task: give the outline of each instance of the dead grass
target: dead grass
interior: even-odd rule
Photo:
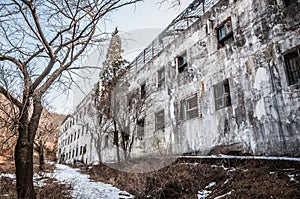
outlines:
[[[209,190],[213,192],[206,198],[214,198],[231,192],[231,194],[223,198],[299,198],[300,194],[300,162],[282,161],[252,160],[213,160],[181,159],[164,168],[154,172],[136,174],[120,172],[105,165],[94,166],[92,169],[88,170],[94,180],[110,183],[122,190],[125,190],[139,198],[197,198],[198,191],[205,190]],[[206,185],[214,181],[216,185],[209,188]],[[146,161],[141,164],[148,164]]]
[[[65,199],[71,198],[70,194],[70,190],[73,188],[69,185],[67,185],[59,184],[56,180],[56,179],[45,177],[42,176],[42,172],[38,170],[38,165],[34,165],[34,172],[39,174],[41,175],[39,179],[39,184],[43,184],[45,186],[36,186],[35,189],[37,195],[37,199],[58,199],[67,198]],[[3,199],[13,199],[17,198],[16,187],[15,183],[16,185],[15,179],[7,178],[9,177],[2,177],[4,176],[0,177],[0,198]],[[6,158],[0,157],[0,173],[10,174],[14,174],[15,172],[14,161],[5,159]],[[44,172],[52,172],[54,169],[54,165],[46,164],[44,166]]]

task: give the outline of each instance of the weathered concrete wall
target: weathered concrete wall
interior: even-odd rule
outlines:
[[[140,89],[141,84],[146,84],[146,98],[143,112],[138,118],[145,118],[144,136],[139,138],[135,136],[132,148],[132,157],[165,153],[173,154],[192,153],[203,154],[236,151],[261,155],[288,155],[295,156],[300,155],[300,84],[289,85],[284,57],[287,52],[300,46],[300,2],[285,7],[283,0],[220,0],[214,7],[209,10],[197,21],[167,46],[149,62],[140,68],[132,67],[115,91],[116,95],[114,99],[115,109],[115,114],[133,121],[128,125],[132,134],[137,133],[132,113],[128,114],[128,98],[129,94]],[[89,134],[68,145],[60,146],[64,152],[72,151],[78,144],[87,145],[87,162],[92,163],[100,160],[107,161],[116,161],[115,148],[111,141],[109,147],[103,148],[103,133],[90,130]],[[220,109],[215,108],[214,86],[225,80],[229,82],[231,105]],[[180,116],[181,112],[180,102],[195,94],[197,98],[198,117],[181,121]],[[217,30],[227,19],[231,20],[234,41],[221,47],[218,43]],[[179,74],[175,58],[185,53],[187,54],[188,70]],[[165,126],[164,130],[155,131],[155,114],[163,109]],[[161,69],[165,69],[165,81],[163,87],[158,87],[158,73]],[[77,126],[63,132],[60,140],[64,140],[76,130]],[[92,123],[93,118],[87,115],[85,122]],[[77,113],[83,108],[79,107]]]
[[[243,148],[237,149],[255,154],[290,155],[300,155],[300,109],[299,86],[288,86],[285,73],[285,66],[283,54],[290,49],[300,45],[300,20],[299,3],[286,7],[273,1],[248,1],[244,0],[236,1],[222,0],[209,11],[190,28],[179,37],[150,62],[134,74],[130,74],[131,78],[126,79],[132,89],[136,89],[142,82],[146,82],[147,90],[150,94],[149,98],[153,106],[147,110],[146,119],[146,133],[145,137],[146,149],[154,151],[155,142],[160,144],[161,149],[170,148],[176,153],[185,153],[197,151],[203,154],[208,153],[213,147],[217,146],[237,144]],[[198,94],[199,117],[178,123],[178,107],[181,100],[194,93]],[[231,105],[216,111],[214,95],[214,85],[226,79],[229,81]],[[229,17],[231,18],[234,41],[219,49],[216,28]],[[187,55],[189,70],[183,73],[178,73],[174,60],[176,56],[181,55],[185,51]],[[155,132],[155,112],[165,109],[165,130],[161,132]],[[164,89],[157,91],[157,71],[164,67],[166,72],[166,84]]]

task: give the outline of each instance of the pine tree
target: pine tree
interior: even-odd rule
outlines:
[[[122,45],[120,36],[118,35],[118,31],[117,27],[113,33],[112,32],[112,37],[110,41],[106,56],[106,60],[103,62],[102,71],[100,75],[101,89],[101,95],[110,96],[111,92],[111,91],[115,86],[117,82],[124,74],[126,70],[126,64],[128,63],[121,55],[123,51],[122,49]]]
[[[114,118],[115,113],[111,109],[112,103],[111,101],[114,87],[115,87],[118,81],[125,73],[127,68],[126,64],[128,63],[122,56],[122,48],[121,39],[118,33],[118,29],[116,28],[112,35],[107,52],[106,56],[106,60],[104,61],[102,66],[102,70],[100,74],[100,82],[96,90],[97,108],[100,119],[104,116],[107,118],[111,118],[112,125],[114,130],[113,133],[113,142],[116,146],[117,160],[120,161],[119,142],[119,133],[116,118]]]

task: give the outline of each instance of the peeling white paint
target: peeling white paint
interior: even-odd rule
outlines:
[[[263,116],[266,116],[266,113],[264,101],[265,100],[261,99],[256,103],[256,105],[254,114],[255,118],[256,116],[258,120],[261,120]]]
[[[253,87],[258,90],[261,90],[266,82],[268,81],[269,77],[267,74],[267,72],[265,68],[259,67],[257,70],[255,77],[254,87],[253,85]]]

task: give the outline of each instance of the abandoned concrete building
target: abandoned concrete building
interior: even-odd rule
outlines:
[[[142,106],[137,103],[137,96],[131,95],[135,91],[139,91],[139,99],[144,99],[142,111],[135,120],[135,125],[131,123],[128,128],[133,138],[131,153],[131,157],[138,157],[147,154],[158,154],[162,151],[169,154],[198,154],[205,155],[210,153],[235,152],[248,153],[258,155],[279,155],[300,156],[300,0],[195,0],[142,52],[132,62],[130,68],[118,85],[115,92],[114,106],[118,108],[119,115],[134,111],[134,106]],[[98,131],[92,131],[91,116],[86,113],[92,101],[92,93],[79,105],[73,116],[68,117],[62,125],[58,146],[58,158],[71,163],[74,159],[81,159],[88,163],[94,163],[98,161],[116,161],[114,150],[115,146],[109,137]],[[77,123],[80,119],[90,122]]]

